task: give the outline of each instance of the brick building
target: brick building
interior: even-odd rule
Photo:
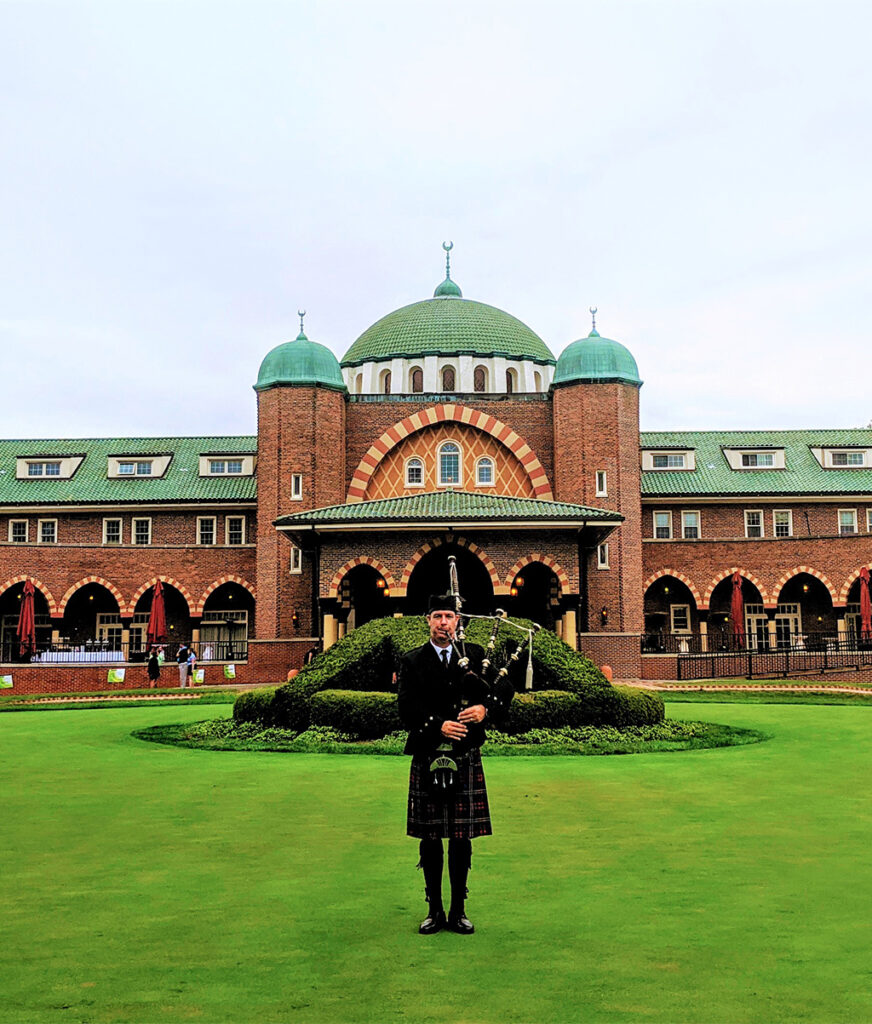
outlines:
[[[280,680],[319,638],[327,645],[372,617],[421,612],[431,591],[446,587],[448,554],[456,555],[469,611],[489,611],[498,606],[548,625],[620,676],[663,675],[660,659],[675,651],[716,649],[729,639],[731,579],[741,574],[748,644],[763,648],[857,635],[860,569],[872,562],[872,431],[639,433],[639,371],[628,349],[594,331],[565,348],[558,359],[531,329],[502,310],[467,299],[448,273],[431,298],[391,312],[359,335],[340,363],[330,350],[301,334],[265,355],[256,380],[257,434],[250,437],[138,438],[0,442],[0,648],[16,689],[105,687],[107,662],[128,664],[127,686],[141,684],[144,635],[155,581],[163,581],[170,635],[197,643],[210,682],[229,661],[241,680]],[[15,634],[25,579],[35,582],[39,656],[22,665]]]

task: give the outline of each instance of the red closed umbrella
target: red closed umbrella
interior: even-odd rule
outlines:
[[[870,598],[870,573],[868,567],[865,566],[860,569],[860,601],[861,635],[862,639],[867,640],[872,639],[872,598]]]
[[[744,647],[745,641],[744,604],[742,592],[742,578],[740,572],[735,572],[732,578],[733,586],[731,604],[732,636],[737,647]]]
[[[149,647],[167,640],[167,635],[165,605],[162,584],[159,579],[154,585],[151,609],[147,629],[146,639]]]
[[[17,630],[17,635],[19,643],[19,653],[21,658],[28,658],[36,654],[36,634],[34,600],[35,589],[32,581],[27,579],[24,586]]]

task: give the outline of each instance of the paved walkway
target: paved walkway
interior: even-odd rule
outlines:
[[[801,685],[779,684],[737,683],[715,684],[694,684],[688,683],[634,679],[615,681],[620,684],[642,689],[664,692],[674,691],[679,692],[769,691],[776,692],[864,694],[872,696],[872,687],[853,687],[839,684],[835,685],[817,683]]]

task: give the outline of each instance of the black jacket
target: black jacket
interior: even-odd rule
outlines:
[[[474,679],[465,679],[467,670],[480,673],[484,650],[476,644],[466,644],[466,653],[470,661],[468,669],[459,669],[457,652],[452,650],[452,659],[447,671],[442,665],[430,641],[401,657],[399,674],[398,711],[403,724],[410,730],[404,750],[406,754],[429,754],[445,741],[440,728],[446,720],[456,721],[463,703],[484,705],[487,710],[485,722],[504,714],[513,697],[513,687],[505,677],[495,687],[480,688]],[[454,743],[458,752],[483,745],[486,738],[484,723],[472,723],[464,740]]]

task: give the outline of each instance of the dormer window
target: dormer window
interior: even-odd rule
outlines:
[[[152,476],[153,463],[149,460],[143,461],[118,461],[118,474],[121,476]]]
[[[757,453],[741,453],[742,468],[772,468],[774,465],[775,456],[773,452],[761,452]]]
[[[61,473],[61,465],[60,461],[53,461],[49,462],[28,462],[27,467],[28,477],[60,477]]]
[[[210,460],[210,473],[214,475],[228,475],[241,474],[243,465],[241,460],[236,459],[230,460],[225,460]]]
[[[654,469],[685,469],[685,455],[683,454],[665,455],[652,455],[652,465]]]
[[[831,454],[832,465],[835,467],[861,467],[865,465],[865,451],[833,451]]]
[[[695,449],[654,450],[642,450],[642,471],[654,470],[662,472],[667,471],[691,471],[695,469]]]
[[[773,446],[761,446],[757,448],[737,447],[724,447],[722,451],[731,469],[738,471],[747,470],[770,469],[786,469],[785,449]]]
[[[70,479],[82,463],[84,456],[48,456],[42,455],[34,457],[20,456],[16,458],[16,479],[42,480],[49,479]]]
[[[255,469],[255,456],[251,454],[229,454],[213,453],[199,456],[199,477],[232,476],[253,476]]]
[[[107,475],[109,479],[156,478],[160,478],[164,476],[172,459],[172,455],[136,455],[108,456]]]

